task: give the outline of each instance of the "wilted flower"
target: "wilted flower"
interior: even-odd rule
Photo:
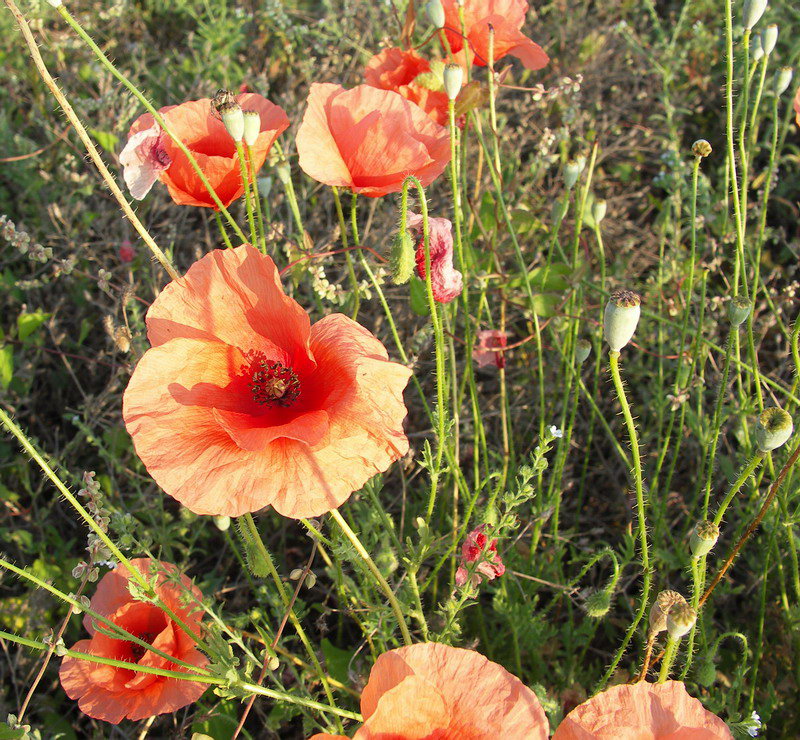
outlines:
[[[442,303],[447,303],[453,300],[462,292],[462,273],[455,269],[453,263],[453,246],[452,223],[446,218],[428,217],[432,291],[435,301]],[[426,279],[426,265],[422,215],[408,211],[407,225],[417,239],[416,254],[417,275],[422,279]]]
[[[486,367],[492,364],[499,368],[505,368],[505,353],[497,350],[507,347],[507,343],[508,333],[494,329],[480,330],[476,333],[477,342],[473,349],[473,360],[479,368]]]

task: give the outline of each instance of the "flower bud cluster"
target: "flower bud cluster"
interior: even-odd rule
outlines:
[[[30,259],[39,262],[44,263],[53,258],[53,252],[51,248],[45,248],[39,243],[31,244],[32,240],[29,234],[24,230],[19,228],[5,215],[0,215],[0,235],[23,255],[28,255]]]

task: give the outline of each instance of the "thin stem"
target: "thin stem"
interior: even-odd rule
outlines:
[[[668,638],[665,650],[665,655],[662,661],[660,669],[657,683],[663,683],[668,679],[672,665],[676,656],[678,644],[678,641],[669,636]]]
[[[359,311],[360,303],[360,293],[351,255],[350,255],[347,232],[347,227],[337,186],[332,188],[339,225],[342,244],[344,250],[347,268],[351,286],[354,305],[352,315],[353,319],[356,319]]]
[[[266,254],[267,249],[266,246],[265,225],[261,201],[261,196],[258,189],[257,173],[255,168],[252,147],[247,144],[246,151],[252,196],[254,201],[257,218],[256,222],[259,241],[262,253]]]
[[[285,176],[280,178],[284,186],[290,208],[298,233],[299,242],[304,245],[305,239],[305,231],[292,179],[288,161],[282,148],[280,142],[276,141],[274,145],[275,149],[281,160],[280,164],[284,165],[287,169]]]
[[[242,142],[238,141],[235,144],[240,169],[242,185],[250,233],[250,245],[258,245],[255,223],[253,205],[251,198],[250,181],[248,174],[247,160]]]
[[[721,522],[724,514],[734,497],[746,482],[756,469],[764,457],[764,453],[760,452],[756,452],[737,478],[723,500],[713,520],[718,527]]]
[[[221,235],[224,242],[227,248],[233,248],[232,242],[230,240],[219,212],[215,210],[213,213]]]

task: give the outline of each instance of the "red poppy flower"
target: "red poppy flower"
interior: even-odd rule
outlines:
[[[407,367],[389,361],[383,344],[359,324],[340,314],[329,315],[311,326],[303,307],[284,293],[273,261],[249,246],[211,252],[193,265],[184,277],[168,284],[147,312],[148,337],[152,346],[137,365],[123,398],[123,416],[137,452],[151,476],[168,493],[197,514],[238,516],[271,505],[281,514],[295,518],[317,516],[339,506],[374,475],[385,470],[409,449],[401,424],[407,412],[401,396],[411,373]]]
[[[346,188],[369,197],[377,197],[400,191],[407,175],[414,175],[426,186],[442,173],[450,158],[450,145],[447,130],[435,122],[420,108],[395,92],[364,85],[347,90],[338,85],[314,83],[311,87],[306,111],[296,139],[300,166],[311,178],[328,185]]]
[[[733,736],[724,721],[705,709],[701,703],[688,694],[682,682],[673,681],[657,684],[642,681],[631,685],[618,685],[604,691],[580,705],[566,716],[555,732],[553,740],[633,740],[663,738],[690,738],[694,740],[731,740]]]
[[[431,266],[431,283],[434,299],[441,303],[447,303],[455,299],[462,292],[463,282],[461,272],[455,269],[453,263],[454,251],[453,247],[452,224],[448,219],[431,217],[428,219],[429,233],[429,243]],[[424,245],[423,220],[421,215],[409,211],[407,215],[407,226],[413,232],[417,242],[415,257],[417,275],[424,280],[426,276],[426,263]]]
[[[131,127],[128,141],[119,158],[124,168],[124,178],[133,197],[142,200],[157,179],[166,185],[175,204],[216,208],[213,200],[188,160],[172,139],[155,124],[153,116],[147,113],[138,118]],[[210,99],[201,99],[163,108],[159,111],[168,126],[192,153],[202,171],[225,207],[243,194],[242,177],[234,142],[214,110]],[[235,97],[244,110],[257,110],[261,119],[261,131],[252,149],[254,167],[260,170],[274,141],[290,124],[284,111],[260,95],[246,92]]]
[[[78,700],[81,711],[93,718],[116,724],[123,719],[140,720],[155,715],[173,712],[198,700],[208,687],[206,683],[165,677],[65,656],[60,669],[60,683],[69,697]],[[159,607],[133,598],[128,588],[130,574],[125,566],[119,565],[101,579],[91,600],[91,608],[137,637],[167,654],[202,669],[208,662],[207,657],[198,651],[193,640]],[[84,625],[91,637],[75,644],[72,649],[101,657],[136,663],[143,666],[187,673],[186,668],[132,642],[107,636],[97,629],[91,616],[85,615]],[[167,573],[177,573],[175,566],[143,558],[130,561],[148,580],[152,577],[151,565],[157,567],[156,594],[195,633],[199,632],[203,612],[194,604],[186,605],[185,594],[190,591],[198,601],[203,596],[185,575],[180,576],[181,586],[168,579]]]
[[[494,30],[494,45],[493,54],[495,62],[507,55],[517,57],[529,70],[539,70],[548,64],[549,58],[540,46],[524,35],[520,30],[525,22],[528,6],[527,0],[465,0],[463,7],[464,17],[464,30],[468,48],[474,55],[473,63],[478,66],[486,66],[489,59],[489,31],[490,25]],[[445,31],[452,53],[458,53],[466,46],[461,32],[462,26],[459,14],[459,7],[456,0],[443,0],[445,15]]]
[[[546,740],[549,734],[548,722],[536,695],[517,678],[498,665],[476,652],[435,643],[422,643],[389,651],[380,656],[373,667],[367,684],[361,696],[361,711],[365,721],[352,740],[421,740],[425,738],[476,740],[499,738],[506,740]],[[330,740],[330,735],[314,735],[310,740]]]
[[[508,334],[499,330],[481,330],[476,333],[477,342],[474,347],[473,352],[473,359],[478,367],[486,367],[492,364],[499,368],[505,368],[505,353],[497,350],[507,347],[507,342]]]
[[[800,87],[798,87],[794,100],[794,110],[796,113],[796,122],[799,127],[800,125]]]
[[[431,69],[430,63],[414,51],[393,47],[384,50],[370,59],[365,68],[365,83],[376,88],[395,91],[424,110],[435,121],[445,127],[448,123],[448,96],[442,91],[432,90],[416,81],[419,75],[429,73]]]
[[[473,587],[477,587],[484,578],[489,581],[505,574],[505,567],[497,550],[497,539],[492,539],[490,543],[485,533],[486,525],[480,525],[468,534],[462,546],[462,560],[456,572],[455,581],[457,586],[464,586],[468,581],[470,569],[472,573],[470,580]],[[470,568],[471,564],[478,562],[477,566]]]

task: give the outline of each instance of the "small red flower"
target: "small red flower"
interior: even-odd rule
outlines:
[[[429,233],[432,290],[435,300],[441,303],[448,303],[460,295],[463,286],[462,275],[453,265],[453,247],[452,224],[448,219],[431,217],[428,219]],[[426,276],[426,270],[422,216],[408,211],[407,218],[407,225],[417,239],[416,254],[417,275],[424,280]]]
[[[126,263],[132,262],[136,255],[136,251],[131,242],[126,239],[120,244],[119,251],[119,257],[121,262]]]
[[[496,349],[506,348],[508,335],[507,333],[499,330],[481,330],[476,333],[477,343],[473,349],[473,359],[478,367],[486,367],[493,363],[499,368],[505,368],[505,353]]]
[[[490,543],[485,533],[486,525],[483,524],[471,531],[462,546],[462,561],[456,572],[456,585],[464,586],[469,578],[472,587],[477,587],[484,578],[489,581],[505,574],[505,567],[497,550],[497,539],[492,539]],[[477,562],[476,567],[468,567]]]

